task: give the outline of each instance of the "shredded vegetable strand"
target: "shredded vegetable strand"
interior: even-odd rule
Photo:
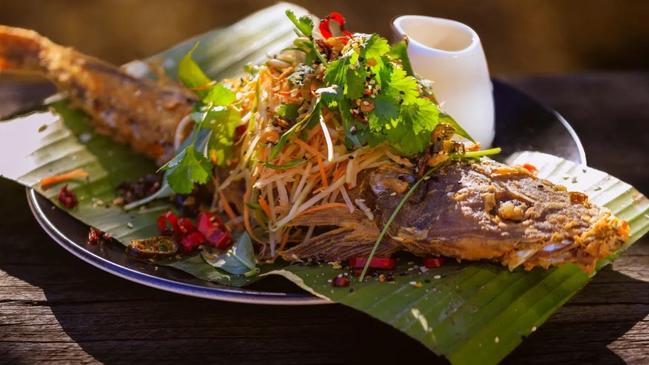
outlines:
[[[326,142],[327,150],[327,161],[332,162],[334,158],[333,143],[327,126],[326,126],[324,118],[321,115],[319,123],[323,133]]]

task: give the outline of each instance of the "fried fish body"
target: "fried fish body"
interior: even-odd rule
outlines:
[[[169,160],[174,154],[174,137],[179,121],[191,111],[195,97],[190,91],[172,85],[162,86],[151,80],[135,78],[119,68],[70,48],[64,47],[54,43],[34,31],[4,26],[0,26],[0,72],[7,70],[39,72],[49,79],[77,105],[92,117],[97,131],[132,146],[137,151],[155,160],[160,164]]]
[[[446,166],[422,183],[400,211],[389,228],[387,238],[379,247],[377,255],[388,255],[397,251],[406,251],[419,256],[441,255],[464,260],[491,260],[499,262],[511,269],[521,266],[528,269],[574,263],[589,273],[594,269],[596,262],[621,247],[628,238],[629,228],[627,223],[611,215],[609,210],[591,204],[585,194],[567,191],[564,187],[539,178],[521,168],[510,167],[484,157],[478,162],[454,162]],[[365,175],[359,188],[352,192],[356,198],[361,197],[372,210],[373,221],[360,212],[349,213],[345,208],[317,212],[297,218],[293,225],[317,225],[338,227],[285,251],[282,255],[289,260],[314,258],[332,261],[368,255],[381,229],[415,178],[409,170],[392,165],[379,168]]]

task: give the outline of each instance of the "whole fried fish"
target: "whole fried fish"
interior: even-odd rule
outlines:
[[[153,81],[135,78],[119,68],[97,59],[83,54],[73,49],[57,45],[34,31],[0,25],[0,72],[9,70],[39,72],[56,84],[59,89],[67,94],[72,101],[92,117],[98,132],[111,136],[118,141],[128,143],[137,151],[155,160],[161,164],[173,157],[175,132],[180,120],[190,112],[195,99],[191,92],[180,87],[163,86]]]
[[[586,195],[578,192],[569,192],[564,187],[536,177],[524,168],[510,167],[487,158],[474,162],[454,162],[447,165],[421,184],[399,212],[389,228],[387,237],[379,246],[377,255],[389,255],[398,251],[406,251],[419,256],[446,256],[466,260],[491,260],[500,262],[511,269],[521,266],[528,270],[538,266],[546,268],[566,263],[574,263],[590,273],[599,259],[604,258],[622,246],[629,236],[628,223],[612,216],[609,210],[591,204]],[[395,165],[387,165],[364,175],[359,187],[350,192],[354,199],[364,199],[366,205],[372,210],[373,220],[358,211],[351,213],[345,208],[315,212],[298,217],[292,224],[330,226],[334,228],[282,253],[283,258],[290,260],[313,259],[335,261],[369,254],[381,229],[415,179],[413,172]]]

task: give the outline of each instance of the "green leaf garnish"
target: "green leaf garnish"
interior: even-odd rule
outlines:
[[[212,82],[204,73],[192,58],[193,53],[197,48],[200,43],[196,42],[189,52],[186,53],[179,62],[178,71],[178,76],[181,82],[188,88],[193,89],[208,85]],[[206,91],[200,90],[196,92],[201,96],[205,95]]]
[[[303,16],[298,18],[292,10],[286,10],[286,15],[289,19],[295,26],[297,30],[301,36],[310,37],[312,36],[313,26],[314,26],[313,21],[309,16]]]
[[[407,52],[408,43],[406,37],[400,41],[392,45],[390,52],[391,57],[395,59],[399,59],[403,68],[409,76],[414,76],[414,72],[409,59]]]
[[[236,94],[231,90],[226,87],[222,84],[217,84],[210,88],[206,95],[203,99],[203,103],[207,104],[211,104],[215,106],[226,106],[232,104],[236,99]]]
[[[195,183],[202,184],[206,182],[211,175],[211,165],[209,160],[195,150],[193,144],[186,148],[178,155],[161,169],[166,170],[170,170],[167,180],[170,186],[175,192],[183,194],[191,193]]]
[[[256,275],[259,271],[256,264],[255,254],[251,239],[247,232],[244,232],[227,251],[220,250],[212,248],[204,248],[201,253],[202,257],[208,264],[231,274],[250,276]]]
[[[294,121],[297,119],[298,115],[298,111],[299,105],[295,104],[282,104],[276,108],[275,113],[282,118],[283,118],[289,121]]]

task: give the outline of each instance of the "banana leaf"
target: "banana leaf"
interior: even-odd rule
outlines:
[[[391,325],[419,341],[437,354],[445,356],[454,364],[493,364],[499,362],[587,283],[591,277],[574,265],[567,265],[551,270],[536,269],[529,272],[518,270],[511,272],[497,265],[484,263],[451,264],[424,272],[417,271],[416,265],[401,262],[396,270],[412,274],[404,276],[395,276],[394,282],[380,282],[376,277],[362,283],[352,279],[351,291],[347,288],[333,288],[330,280],[341,272],[328,266],[290,266],[270,273],[284,276],[314,295],[352,307]],[[631,186],[603,172],[553,156],[537,152],[524,152],[512,156],[506,161],[510,164],[530,163],[539,168],[539,176],[566,186],[569,190],[585,192],[595,204],[606,206],[617,216],[628,221],[631,229],[629,242],[622,248],[598,264],[598,268],[610,262],[649,230],[649,200]]]
[[[510,272],[496,265],[485,263],[451,264],[424,272],[404,260],[398,266],[406,275],[397,275],[393,282],[381,283],[374,277],[363,283],[353,280],[352,288],[333,288],[328,281],[341,271],[327,265],[309,266],[262,267],[262,275],[282,275],[313,294],[355,308],[391,325],[422,343],[437,354],[443,355],[456,364],[495,363],[502,359],[574,294],[591,278],[574,266],[568,264],[558,269]],[[38,112],[0,124],[0,175],[34,189],[57,204],[58,186],[44,191],[39,184],[40,178],[82,167],[90,174],[87,180],[67,183],[79,196],[79,206],[68,213],[87,224],[108,232],[125,245],[132,239],[145,238],[155,234],[155,218],[171,205],[163,200],[129,213],[111,205],[117,184],[155,171],[155,166],[126,147],[94,133],[85,115],[68,107],[67,102],[57,102],[47,112]],[[285,20],[284,10],[289,7],[299,14],[306,11],[289,4],[279,4],[254,14],[230,27],[210,32],[187,41],[144,62],[138,61],[125,65],[128,71],[141,77],[156,77],[153,65],[159,65],[174,79],[178,60],[197,41],[201,41],[194,57],[214,80],[238,74],[245,64],[256,62],[286,46],[294,36],[291,23]],[[649,201],[630,186],[602,172],[541,153],[527,152],[512,156],[510,163],[529,162],[539,167],[541,176],[588,194],[595,203],[607,206],[616,214],[630,222],[632,235],[629,245],[649,230]],[[198,255],[169,264],[202,279],[235,286],[248,284],[252,279],[230,276],[205,263]],[[605,264],[620,254],[621,250],[599,264]]]

